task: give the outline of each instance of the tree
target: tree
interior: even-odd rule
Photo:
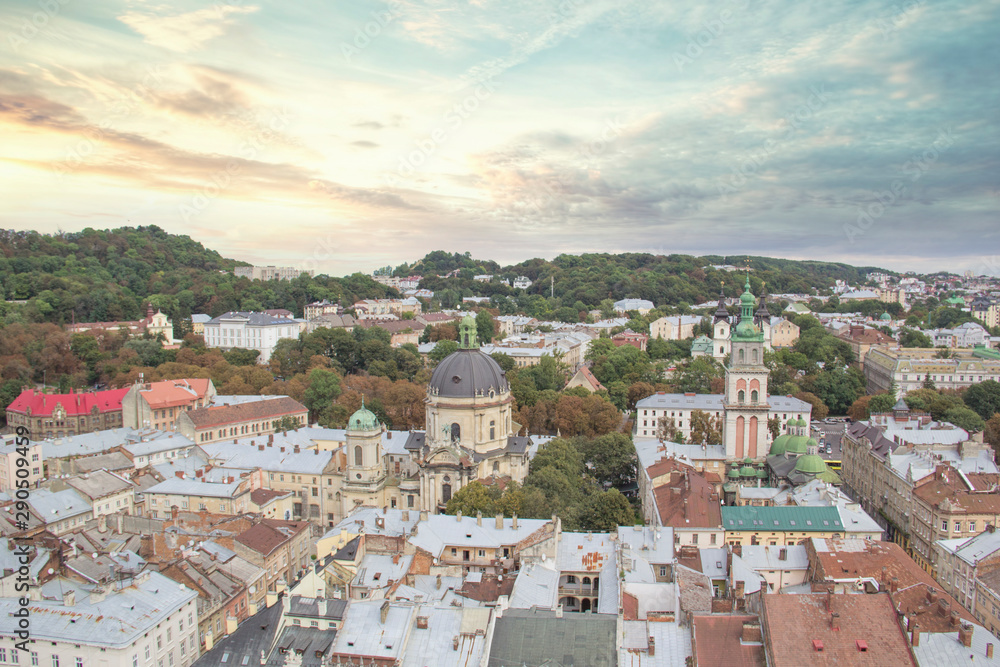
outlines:
[[[662,416],[658,419],[657,428],[657,437],[660,441],[664,441],[678,443],[683,440],[681,432],[676,425],[674,418]]]
[[[440,340],[430,352],[427,356],[436,363],[438,363],[446,357],[458,350],[458,344],[453,340]]]
[[[619,526],[626,526],[635,523],[635,516],[628,499],[616,489],[610,489],[604,492],[591,496],[581,513],[580,519],[583,529],[605,532],[614,530]]]
[[[779,416],[774,416],[776,417],[769,418],[767,422],[767,427],[771,435],[772,439],[779,437],[781,430],[781,424]]]
[[[635,409],[637,402],[655,393],[655,387],[647,382],[637,382],[628,387],[627,394],[627,410],[630,411]]]
[[[864,394],[864,379],[860,371],[856,368],[843,369],[843,367],[832,367],[823,371],[810,382],[806,383],[806,389],[818,396],[823,403],[828,407],[831,414],[844,415],[851,405],[859,396]]]
[[[233,366],[245,366],[256,365],[260,353],[258,350],[254,350],[239,348],[233,348],[223,353],[223,357]]]
[[[478,480],[474,480],[457,491],[448,502],[446,506],[446,514],[453,515],[460,511],[467,516],[475,516],[478,511],[487,516],[496,514],[496,499],[491,491],[493,487],[489,489]]]
[[[927,335],[920,331],[907,328],[903,328],[900,332],[899,342],[901,347],[910,347],[929,348],[933,347],[933,343]]]
[[[480,344],[491,342],[495,332],[493,316],[486,310],[480,310],[476,315],[476,321],[477,337]]]
[[[706,394],[711,392],[712,380],[720,378],[720,368],[711,357],[703,356],[685,362],[678,367],[674,375],[674,381],[679,391],[686,393],[690,392]]]
[[[821,420],[827,417],[830,411],[820,398],[811,392],[797,392],[794,397],[811,404],[812,410],[811,414],[813,419]]]
[[[985,423],[984,434],[984,440],[992,446],[996,455],[1000,455],[1000,413],[994,415]]]
[[[300,425],[297,420],[289,415],[285,415],[279,420],[272,420],[272,427],[276,431],[286,431],[298,429]]]
[[[319,422],[322,415],[325,421],[329,421],[330,416],[327,411],[332,408],[334,400],[342,393],[340,378],[335,372],[315,367],[308,376],[308,385],[305,391],[303,402],[310,412],[311,420]]]
[[[942,418],[945,421],[953,424],[967,431],[971,434],[985,429],[985,421],[974,411],[966,407],[954,407],[945,412]]]
[[[924,375],[925,377],[922,383],[922,388],[932,390],[936,390],[936,386],[929,373]]]
[[[964,403],[986,421],[1000,411],[1000,383],[992,379],[969,386],[962,396]]]
[[[722,420],[721,416],[715,417],[701,410],[693,410],[691,414],[691,429],[689,441],[690,444],[706,445],[719,445],[722,441]]]
[[[887,413],[891,411],[897,401],[893,394],[885,392],[871,396],[871,400],[868,404],[868,408],[869,414]]]
[[[870,413],[869,405],[873,396],[866,395],[860,397],[854,401],[846,414],[854,421],[864,421],[869,419]]]
[[[622,487],[636,480],[637,460],[635,448],[630,436],[622,433],[610,433],[590,440],[585,440],[582,446],[588,465],[596,481],[603,486]]]

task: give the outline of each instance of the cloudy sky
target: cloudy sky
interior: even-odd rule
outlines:
[[[718,3],[605,0],[440,0],[150,3],[95,0],[37,0],[0,4],[0,227],[49,231],[155,224],[242,260],[300,266],[337,275],[417,258],[436,248],[507,262],[594,250],[764,255],[844,261],[899,269],[1000,271],[1000,51],[996,46],[1000,0],[958,2],[919,0],[797,2],[793,0],[722,0]]]

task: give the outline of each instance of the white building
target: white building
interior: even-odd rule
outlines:
[[[680,340],[694,337],[694,330],[702,321],[702,316],[681,315],[663,316],[650,324],[650,338],[658,338],[670,340]]]
[[[653,302],[643,299],[631,298],[627,298],[614,302],[613,307],[616,313],[626,313],[630,311],[638,311],[640,315],[645,315],[654,308]]]
[[[22,609],[17,598],[0,598],[0,616],[6,620],[0,640],[0,664],[76,667],[88,666],[111,667],[164,666],[189,667],[199,656],[196,592],[158,573],[145,571],[118,590],[107,590],[99,586],[85,586],[68,578],[59,577],[31,590],[27,609],[30,619],[30,638],[27,642],[28,654],[15,655],[18,638],[14,635],[15,613]]]
[[[249,267],[236,267],[233,274],[237,277],[244,277],[254,280],[292,280],[297,278],[303,273],[307,273],[310,277],[314,276],[314,271],[291,267],[263,266],[251,266]]]
[[[526,289],[531,286],[532,282],[528,277],[524,276],[519,276],[514,279],[512,283],[512,287],[516,289]]]
[[[227,350],[239,348],[259,351],[258,363],[267,363],[278,341],[284,338],[297,338],[299,334],[299,324],[293,320],[274,316],[264,313],[240,311],[230,311],[211,320],[204,324],[204,338],[207,347]]]

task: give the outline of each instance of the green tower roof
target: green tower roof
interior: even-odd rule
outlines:
[[[479,349],[479,345],[477,339],[477,328],[475,316],[471,312],[464,316],[459,325],[459,349]]]
[[[762,468],[758,470],[757,471],[757,477],[760,479],[767,479],[768,475],[766,469]]]
[[[741,477],[747,478],[751,478],[756,477],[756,470],[752,466],[746,465],[740,469],[739,473]]]
[[[820,456],[813,454],[809,454],[804,456],[799,457],[796,463],[795,470],[800,473],[818,475],[827,470],[827,464]]]
[[[882,321],[891,321],[892,317],[891,316],[888,312],[883,312],[879,319]]]
[[[364,403],[362,401],[362,407],[349,417],[348,425],[348,429],[353,430],[370,431],[379,429],[380,427],[378,419],[375,414],[364,407]]]
[[[734,467],[732,468],[731,468],[727,474],[727,477],[733,479],[737,479],[740,477],[740,473],[738,469]]]

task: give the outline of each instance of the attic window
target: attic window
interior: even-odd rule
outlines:
[[[347,644],[349,647],[353,647],[354,646],[354,642],[352,641],[348,641]]]
[[[793,526],[797,525],[796,524],[796,521],[794,520],[790,520],[790,524]]]
[[[807,519],[806,524],[810,526],[812,525],[812,521]]]
[[[779,525],[779,521],[778,520],[774,520],[774,525],[777,526]]]
[[[867,644],[865,640],[859,640],[856,640],[856,644],[857,648],[860,652],[867,652],[868,648]]]
[[[823,650],[823,642],[820,640],[813,640],[812,642],[814,650],[818,652],[824,651]]]
[[[823,523],[826,526],[830,525],[828,520],[824,520]]]

